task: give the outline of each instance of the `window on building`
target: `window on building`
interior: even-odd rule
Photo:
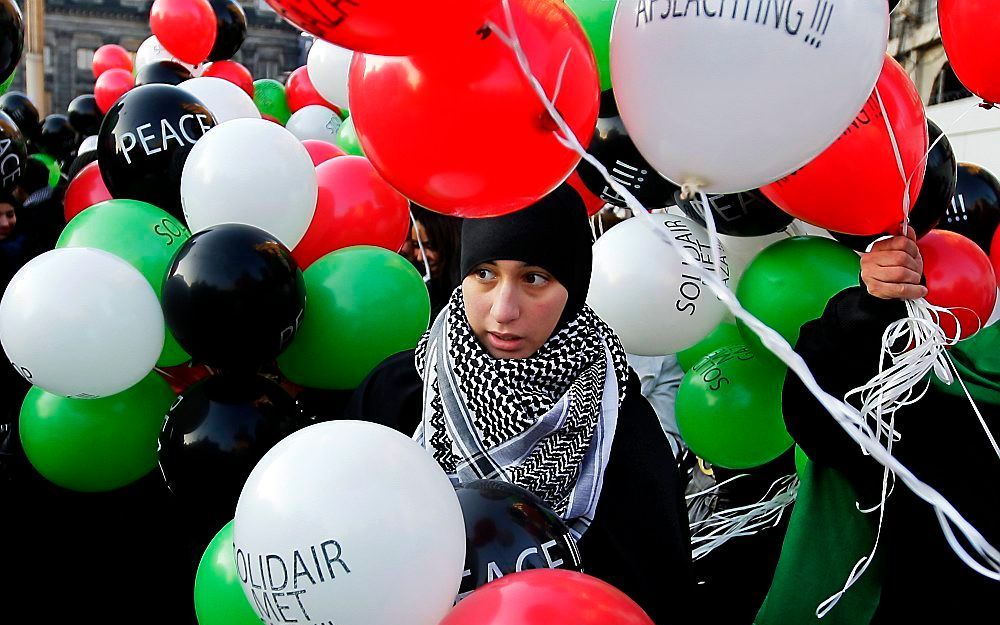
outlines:
[[[95,49],[86,48],[78,48],[77,50],[76,65],[77,69],[83,71],[90,70],[92,66]]]
[[[959,80],[952,69],[950,63],[946,63],[937,77],[933,85],[929,101],[930,105],[953,101],[969,97],[973,95]]]
[[[52,50],[51,46],[46,45],[43,49],[43,64],[45,73],[51,73],[53,70],[53,59]]]

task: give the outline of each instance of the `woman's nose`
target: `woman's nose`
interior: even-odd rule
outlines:
[[[495,291],[495,297],[491,310],[491,314],[494,320],[500,324],[509,324],[519,318],[519,294],[516,286],[508,281],[501,281],[501,283]]]

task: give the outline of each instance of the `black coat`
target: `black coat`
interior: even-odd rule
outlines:
[[[630,375],[625,400],[620,410],[615,436],[600,498],[593,522],[579,543],[585,572],[613,585],[631,597],[659,624],[681,623],[687,618],[693,585],[689,534],[682,484],[671,449],[651,407],[641,394],[638,379],[633,371]],[[381,423],[409,435],[415,432],[421,420],[422,383],[415,367],[413,350],[390,357],[378,366],[357,390],[345,413],[344,417]]]
[[[949,548],[931,507],[899,482],[888,500],[879,548],[882,561],[882,593],[876,623],[980,622],[1000,604],[1000,584],[970,570]],[[921,479],[939,492],[996,547],[1000,547],[1000,500],[997,495],[1000,482],[1000,462],[966,399],[941,392],[932,386],[918,403],[898,411],[895,425],[902,438],[893,445],[893,455]],[[832,298],[822,317],[803,326],[796,349],[810,367],[821,387],[837,398],[868,381],[876,372],[883,332],[890,323],[906,315],[902,302],[876,299],[861,288],[851,288]],[[862,506],[869,507],[879,503],[883,468],[863,452],[791,373],[785,382],[783,410],[788,431],[812,461],[837,468],[857,489]],[[1000,405],[977,403],[995,437],[1000,437]],[[874,524],[878,520],[877,512],[869,515]]]

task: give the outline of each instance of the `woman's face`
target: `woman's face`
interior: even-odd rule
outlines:
[[[414,220],[415,224],[411,229],[412,250],[414,262],[420,269],[423,269],[425,258],[432,277],[438,277],[440,270],[440,255],[434,246],[434,242],[429,240],[425,229],[419,221]]]
[[[16,223],[16,215],[14,207],[12,205],[4,203],[0,203],[0,240],[7,238],[11,233]]]
[[[532,356],[551,336],[557,325],[568,299],[567,289],[544,269],[518,261],[500,260],[478,265],[462,282],[464,303],[469,321],[475,335],[491,356],[498,359],[525,358]]]

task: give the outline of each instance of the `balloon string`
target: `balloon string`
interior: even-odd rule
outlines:
[[[416,235],[417,242],[421,255],[424,267],[424,274],[422,278],[425,283],[428,283],[432,278],[429,264],[420,232],[422,231],[418,226],[414,215],[411,208],[409,212],[410,219],[413,231]]]
[[[955,129],[962,120],[981,106],[981,102],[974,102],[965,111],[949,124],[948,132],[943,130],[939,135],[929,146],[926,152],[912,170],[907,178],[909,184],[916,172],[924,168],[931,152],[951,131]]]
[[[952,524],[960,531],[976,554],[988,564],[989,569],[979,565],[958,541],[948,540],[951,546],[967,565],[991,579],[1000,580],[1000,552],[937,491],[922,481],[887,451],[878,440],[861,433],[868,428],[858,410],[831,395],[822,389],[805,362],[780,335],[743,308],[729,288],[711,271],[705,269],[699,261],[675,239],[669,229],[657,221],[626,187],[613,178],[603,164],[585,150],[547,96],[531,69],[519,40],[508,0],[500,0],[509,34],[490,21],[488,25],[513,52],[521,70],[558,129],[553,135],[565,147],[572,150],[594,167],[624,200],[635,216],[660,237],[723,303],[739,319],[760,338],[761,342],[794,372],[810,392],[831,415],[847,434],[878,462],[887,467],[916,495],[934,508],[945,537],[953,536]]]

